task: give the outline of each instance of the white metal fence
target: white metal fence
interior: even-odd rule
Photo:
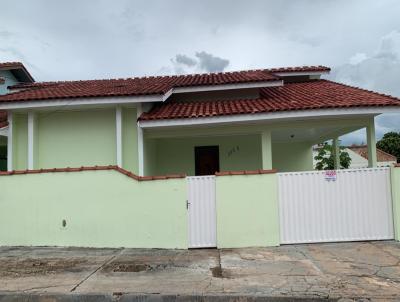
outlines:
[[[191,248],[212,247],[216,247],[216,206],[215,176],[196,176],[192,177],[187,177],[188,189],[188,214],[189,246]]]
[[[320,171],[285,173],[278,173],[280,213],[280,223],[281,243],[300,243],[346,241],[394,239],[390,177],[390,168],[368,168],[366,169],[342,170],[331,173]]]

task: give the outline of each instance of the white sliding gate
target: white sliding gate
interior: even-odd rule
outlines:
[[[187,199],[188,213],[189,247],[190,248],[216,247],[216,205],[215,176],[209,175],[211,176],[201,176],[187,177],[188,191],[188,201]]]
[[[339,170],[332,174],[321,171],[286,173],[278,173],[280,214],[280,223],[281,243],[285,244],[294,243],[328,242],[341,241],[374,240],[394,239],[390,176],[390,168],[367,168],[365,169]]]

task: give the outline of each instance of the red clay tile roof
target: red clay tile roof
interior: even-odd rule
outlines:
[[[0,111],[0,128],[6,127],[8,125],[7,116],[7,112],[5,111]]]
[[[390,154],[383,151],[384,150],[377,149],[377,161],[379,162],[383,162],[392,161],[397,162],[397,157]],[[364,145],[360,146],[352,146],[346,147],[349,149],[358,154],[366,159],[368,159],[368,147]]]
[[[0,69],[17,68],[23,67],[23,64],[20,62],[0,62]]]
[[[280,79],[270,73],[258,70],[245,71],[205,74],[173,76],[166,76],[135,78],[121,79],[79,81],[49,82],[36,83],[25,85],[17,85],[12,88],[24,89],[16,93],[0,96],[0,102],[14,101],[43,100],[62,98],[100,97],[119,96],[150,95],[161,95],[167,93],[171,88],[178,87],[199,86],[258,82],[273,81]]]
[[[279,68],[239,71],[218,73],[164,76],[119,79],[101,80],[73,81],[49,82],[38,82],[30,84],[13,85],[12,89],[20,89],[22,90],[5,96],[0,96],[0,102],[15,101],[40,100],[46,100],[60,98],[102,97],[117,96],[152,95],[159,95],[164,94],[174,87],[182,87],[212,85],[247,83],[281,80],[272,73],[277,72],[310,72],[329,71],[329,67],[319,66],[304,66],[302,67]]]
[[[400,106],[400,100],[393,97],[325,80],[313,80],[313,81],[294,83],[286,83],[284,86],[264,88],[260,89],[260,98],[256,99],[223,100],[219,101],[177,102],[166,102],[158,105],[148,112],[141,115],[140,120],[154,120],[188,118],[204,117],[243,114],[251,114],[284,111],[315,109],[360,107],[381,106]]]
[[[34,82],[34,80],[32,76],[21,62],[0,62],[0,70],[13,70],[18,69],[22,70],[26,77],[32,82]]]

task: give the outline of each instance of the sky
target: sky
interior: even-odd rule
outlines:
[[[0,61],[22,61],[37,81],[62,80],[77,80],[107,78],[122,78],[147,75],[226,71],[287,66],[318,65],[330,66],[332,70],[329,79],[400,97],[400,0],[274,0],[220,1],[162,0],[133,1],[129,0],[73,0],[65,1],[43,0],[20,0],[3,2],[0,11]],[[400,131],[400,114],[388,114],[376,117],[376,129],[378,138],[388,131]],[[365,132],[359,131],[341,138],[343,144],[365,143]]]

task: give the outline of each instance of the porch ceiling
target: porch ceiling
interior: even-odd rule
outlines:
[[[357,126],[346,126],[342,127],[338,126],[318,126],[306,128],[279,129],[272,131],[272,140],[279,143],[280,142],[284,143],[291,142],[309,142],[314,144],[319,143],[337,136],[341,136],[359,129],[364,128],[364,126],[359,125]]]
[[[252,124],[233,124],[229,125],[208,127],[200,126],[187,128],[186,127],[163,129],[144,129],[145,138],[152,139],[182,137],[180,138],[191,137],[231,136],[238,135],[245,135],[258,134],[266,130],[271,130],[272,134],[272,140],[279,143],[290,142],[309,142],[314,144],[358,130],[367,126],[370,117],[339,119],[321,119],[310,121],[301,121],[283,122]]]

